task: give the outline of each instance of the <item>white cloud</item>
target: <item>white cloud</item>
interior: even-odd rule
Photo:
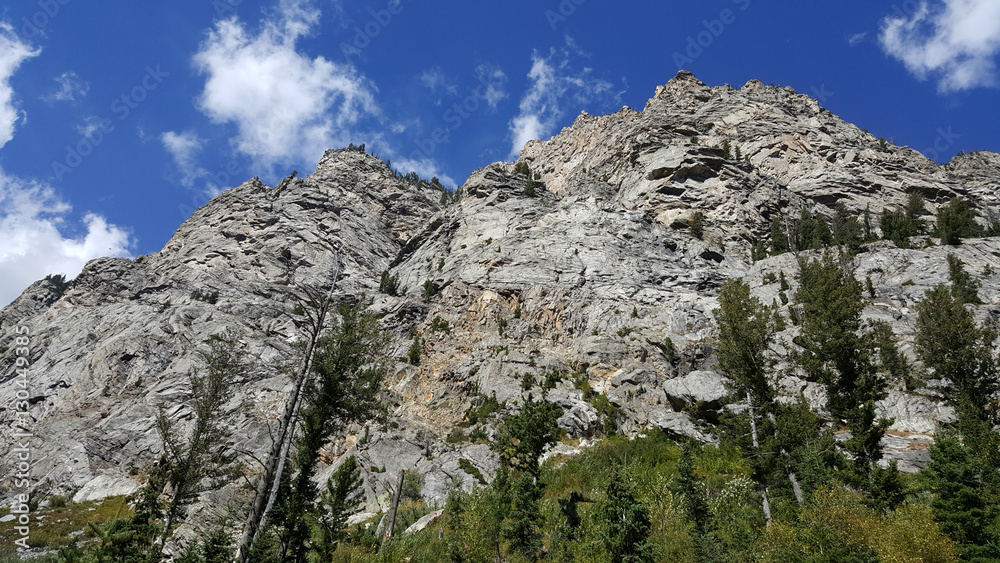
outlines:
[[[1000,52],[1000,3],[996,0],[935,0],[931,2],[921,2],[908,15],[901,12],[884,19],[879,40],[885,52],[903,62],[907,69],[922,80],[932,78],[938,80],[938,90],[945,93],[997,84],[997,57]]]
[[[431,94],[437,94],[442,91],[450,95],[457,95],[457,86],[450,82],[445,76],[443,70],[439,67],[426,70],[420,75],[420,82],[433,93]]]
[[[18,122],[25,119],[25,115],[15,105],[13,88],[10,84],[10,78],[24,61],[40,54],[40,49],[33,49],[26,43],[21,41],[11,25],[6,22],[0,22],[0,147],[2,147],[13,138],[14,130]]]
[[[84,119],[82,124],[76,127],[77,133],[82,137],[89,137],[99,129],[101,128],[102,118],[98,116],[86,116]]]
[[[76,101],[77,97],[83,98],[89,90],[90,85],[82,80],[73,72],[65,72],[54,80],[59,84],[59,89],[51,94],[42,98],[48,101],[65,101],[69,102]]]
[[[476,69],[476,77],[478,81],[486,89],[480,93],[492,110],[497,108],[498,104],[509,96],[505,88],[508,81],[508,77],[500,67],[490,64],[480,64]]]
[[[321,56],[313,58],[296,50],[296,41],[309,33],[319,21],[319,12],[304,1],[287,0],[282,2],[276,16],[266,18],[259,31],[251,32],[235,17],[219,22],[210,32],[193,59],[197,69],[208,77],[198,103],[201,110],[217,123],[234,123],[240,132],[232,141],[236,150],[254,158],[260,166],[271,167],[277,164],[317,162],[326,149],[346,145],[353,140],[351,131],[361,119],[379,113],[374,100],[374,86],[351,67],[329,61]]]
[[[87,261],[102,256],[127,256],[131,243],[128,233],[113,225],[109,225],[103,217],[93,214],[84,215],[82,228],[86,232],[78,237],[65,237],[59,230],[66,227],[70,206],[58,197],[50,186],[34,181],[9,176],[0,168],[0,248],[0,306],[6,305],[20,294],[31,283],[50,274],[64,274],[71,278],[77,276]],[[0,148],[12,139],[16,124],[24,117],[14,104],[14,93],[9,80],[22,62],[39,54],[41,50],[34,50],[19,39],[9,24],[0,22]]]
[[[620,94],[616,92],[610,82],[595,78],[591,68],[576,69],[572,67],[570,59],[574,55],[580,54],[573,39],[567,37],[567,47],[562,49],[552,49],[545,58],[536,52],[532,56],[532,66],[528,75],[531,85],[520,102],[520,113],[511,122],[509,126],[512,138],[510,157],[515,159],[527,141],[548,137],[554,132],[559,120],[564,114],[563,106],[567,99],[572,100],[574,111],[581,110],[579,106],[596,101],[620,101]]]
[[[177,133],[173,131],[169,131],[162,134],[160,139],[165,148],[171,155],[181,173],[180,180],[182,184],[187,187],[193,186],[196,180],[207,176],[209,172],[197,164],[197,156],[203,147],[203,142],[194,131],[186,131],[182,133]]]
[[[128,256],[131,243],[128,233],[95,214],[88,214],[83,217],[84,234],[78,237],[63,237],[59,227],[65,227],[71,206],[59,199],[50,186],[8,176],[0,169],[0,238],[4,243],[0,248],[0,306],[5,305],[17,297],[31,283],[50,274],[64,274],[69,278],[76,277],[88,260],[105,256]]]
[[[437,162],[429,158],[401,158],[392,161],[394,168],[405,174],[409,172],[415,172],[422,178],[428,180],[437,177],[442,184],[447,187],[458,186],[453,178],[441,171]]]
[[[855,46],[863,42],[867,38],[868,32],[862,32],[851,35],[848,39],[849,46]]]

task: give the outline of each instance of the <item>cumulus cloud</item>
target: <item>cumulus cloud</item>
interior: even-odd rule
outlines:
[[[285,0],[273,17],[267,17],[258,31],[249,30],[237,17],[218,22],[201,45],[193,60],[197,70],[206,76],[206,83],[198,101],[200,109],[216,123],[231,123],[237,126],[238,134],[232,141],[236,150],[256,160],[258,164],[268,167],[289,162],[316,163],[327,148],[342,146],[351,141],[351,131],[361,119],[379,114],[374,99],[374,86],[350,66],[332,62],[320,56],[313,58],[297,50],[296,43],[317,25],[320,14],[308,2]]]
[[[43,98],[47,101],[55,101],[72,102],[85,96],[89,90],[89,84],[83,81],[73,72],[65,72],[54,80],[59,84],[59,89]]]
[[[4,306],[17,297],[31,283],[50,274],[63,274],[71,278],[76,276],[88,260],[104,256],[127,256],[131,244],[129,234],[95,214],[84,215],[80,237],[65,237],[60,230],[74,227],[69,224],[70,206],[58,197],[50,186],[31,180],[26,180],[10,176],[0,168],[0,247],[0,306]],[[0,148],[12,139],[16,124],[24,118],[14,103],[14,93],[9,80],[22,62],[39,54],[19,39],[10,24],[0,22]]]
[[[560,118],[565,114],[564,105],[569,101],[573,110],[579,110],[579,106],[596,101],[620,101],[620,96],[611,83],[594,77],[591,68],[576,69],[570,60],[578,53],[574,42],[567,37],[567,48],[551,49],[546,57],[536,52],[532,54],[532,66],[528,76],[531,85],[520,101],[520,112],[509,124],[512,140],[510,158],[516,158],[519,152],[528,141],[547,137],[554,133]]]
[[[10,79],[14,73],[23,62],[41,53],[40,49],[33,49],[19,38],[11,25],[6,22],[0,22],[0,148],[12,139],[16,125],[25,118],[24,113],[16,106],[13,89],[10,83]]]
[[[931,78],[937,80],[939,91],[946,93],[997,84],[997,58],[1000,53],[1000,3],[995,0],[939,0],[917,3],[911,0],[903,5],[909,8],[909,13],[898,10],[883,21],[879,40],[885,52],[899,60],[920,80]]]
[[[208,175],[208,171],[197,164],[197,156],[203,147],[203,142],[194,131],[189,130],[182,133],[171,131],[166,132],[161,135],[160,139],[164,147],[171,156],[180,172],[180,183],[187,187],[192,187],[195,181]]]
[[[104,256],[128,256],[131,243],[129,234],[121,228],[110,224],[101,216],[87,213],[83,218],[83,233],[76,237],[65,237],[59,230],[67,225],[70,206],[59,198],[49,186],[36,182],[12,177],[0,170],[0,238],[4,243],[0,248],[0,306],[6,305],[20,294],[31,283],[50,274],[63,274],[70,278],[77,276],[87,261]]]

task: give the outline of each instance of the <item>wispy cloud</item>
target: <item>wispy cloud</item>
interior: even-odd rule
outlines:
[[[83,81],[73,72],[66,72],[54,79],[59,85],[59,89],[50,94],[42,98],[47,101],[53,101],[72,102],[84,97],[89,91],[89,84]]]
[[[25,115],[18,107],[14,98],[14,93],[9,80],[23,62],[41,53],[40,49],[34,49],[18,37],[12,25],[7,22],[0,22],[0,148],[13,138],[15,128],[19,122],[25,119]]]
[[[568,37],[566,47],[558,49],[553,48],[545,57],[536,51],[532,56],[532,65],[528,77],[531,85],[520,101],[520,112],[509,124],[512,140],[510,158],[515,158],[528,140],[544,138],[554,133],[560,118],[564,116],[566,103],[571,101],[571,110],[580,110],[580,106],[596,101],[620,101],[620,93],[616,92],[611,82],[596,78],[591,68],[577,68],[572,60],[582,54],[573,40]]]
[[[318,23],[320,14],[306,1],[284,0],[273,17],[268,17],[257,32],[249,31],[236,16],[217,23],[193,58],[196,68],[208,78],[198,102],[200,109],[216,123],[234,123],[240,132],[231,140],[236,150],[256,160],[259,165],[266,167],[293,162],[316,163],[326,148],[347,145],[352,139],[352,129],[363,118],[380,114],[374,99],[375,87],[351,66],[332,62],[322,57],[311,58],[297,50],[296,41],[310,33]]]
[[[420,80],[423,85],[430,90],[432,94],[437,95],[443,93],[450,95],[457,95],[457,86],[445,76],[443,71],[440,67],[430,68],[421,73]]]
[[[203,146],[203,142],[194,131],[189,130],[181,133],[170,131],[163,133],[160,138],[164,147],[171,156],[180,172],[180,183],[187,187],[192,187],[197,180],[207,176],[209,172],[198,165],[197,157]],[[218,194],[212,193],[213,196]]]
[[[853,47],[865,41],[868,35],[868,32],[860,32],[852,35],[848,38],[848,42],[851,47]]]
[[[477,80],[485,89],[481,94],[491,109],[495,110],[500,102],[510,96],[505,88],[509,78],[499,66],[487,63],[477,65],[475,73]]]
[[[932,78],[938,81],[938,90],[944,93],[997,85],[997,58],[1000,53],[1000,3],[995,0],[935,0],[931,2],[921,2],[912,14],[899,13],[886,18],[883,22],[879,40],[885,52],[903,62],[907,69],[921,80]]]

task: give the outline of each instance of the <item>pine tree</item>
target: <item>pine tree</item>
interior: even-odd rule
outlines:
[[[165,457],[168,467],[166,484],[170,492],[170,499],[164,511],[164,521],[157,548],[161,554],[184,507],[194,501],[203,490],[224,484],[231,476],[235,454],[225,446],[231,434],[231,428],[227,419],[225,408],[231,397],[230,389],[246,376],[249,366],[244,359],[245,351],[241,349],[238,334],[231,330],[219,335],[213,335],[209,340],[209,351],[201,354],[205,367],[204,373],[196,370],[189,375],[192,389],[191,409],[194,414],[194,425],[187,439],[182,441],[176,435],[174,424],[161,412],[157,419],[157,425],[164,443]]]
[[[560,432],[557,421],[562,414],[562,408],[546,401],[536,401],[529,392],[519,414],[507,416],[501,424],[498,438],[492,447],[499,453],[500,465],[493,485],[501,505],[506,507],[506,515],[501,527],[501,535],[509,541],[509,550],[530,561],[536,560],[540,555],[542,544],[542,521],[539,503],[545,488],[540,479],[540,469],[538,461],[545,448],[555,442]]]
[[[829,226],[825,218],[818,214],[811,213],[808,209],[803,208],[801,212],[799,220],[795,227],[795,235],[794,235],[796,250],[800,251],[805,250],[826,248],[830,245],[832,238]]]
[[[770,228],[771,250],[771,255],[778,255],[789,251],[789,244],[788,237],[783,227],[781,219],[776,215],[771,222]]]
[[[853,249],[857,249],[861,244],[863,237],[863,231],[861,223],[851,213],[847,206],[842,201],[838,201],[835,206],[835,212],[833,222],[833,228],[832,239],[834,244],[847,247]]]
[[[711,510],[708,500],[706,487],[703,479],[696,474],[694,463],[694,451],[699,446],[692,440],[687,440],[683,443],[681,455],[677,465],[677,475],[671,486],[671,492],[679,497],[684,511],[694,527],[694,539],[696,556],[699,561],[709,560],[717,541],[710,530]]]
[[[352,455],[347,458],[334,472],[327,481],[324,489],[320,494],[320,500],[315,515],[316,525],[319,531],[319,536],[315,543],[317,554],[322,561],[330,561],[339,543],[346,535],[344,531],[348,518],[363,499],[362,479],[356,457]]]
[[[845,271],[846,266],[834,260],[828,253],[821,259],[800,263],[800,287],[794,298],[802,309],[800,342],[804,350],[799,356],[800,363],[810,377],[823,383],[827,391],[827,407],[836,420],[845,420],[853,436],[843,445],[854,457],[859,476],[867,481],[881,455],[880,441],[891,421],[878,418],[875,412],[875,403],[887,396],[887,382],[879,370],[870,334],[862,331],[861,314],[864,304],[861,295],[861,284]]]
[[[936,493],[931,505],[935,517],[945,533],[958,543],[964,560],[977,561],[995,561],[1000,559],[1000,541],[994,525],[1000,515],[1000,507],[997,503],[997,469],[976,456],[957,436],[946,431],[939,431],[929,451],[931,460],[925,472]]]
[[[760,431],[759,424],[773,411],[775,392],[769,381],[773,361],[768,355],[768,347],[774,336],[773,319],[770,310],[750,295],[750,288],[741,279],[731,279],[724,282],[719,297],[720,308],[713,312],[719,327],[718,345],[716,353],[721,371],[732,380],[736,395],[747,400],[746,411],[751,432],[754,478],[760,490],[762,507],[766,520],[770,522],[772,515],[768,493],[769,477],[773,470],[774,452],[762,452],[762,442],[769,433]]]
[[[949,278],[952,283],[952,293],[964,303],[981,304],[982,301],[978,294],[979,282],[973,279],[971,275],[964,269],[964,263],[957,257],[950,253],[948,253],[947,258],[949,273]]]
[[[867,204],[863,216],[863,221],[862,225],[863,231],[863,238],[865,242],[871,242],[875,240],[874,230],[872,224],[871,217],[870,204]]]
[[[649,540],[649,533],[651,526],[648,507],[636,499],[633,489],[621,468],[614,465],[604,496],[596,507],[600,529],[599,534],[605,549],[612,563],[645,563],[653,561],[653,544]]]
[[[338,429],[349,423],[370,418],[380,410],[379,391],[387,369],[383,361],[387,339],[375,316],[365,312],[367,301],[352,304],[344,302],[337,307],[339,321],[330,333],[323,335],[317,343],[312,364],[313,378],[308,381],[303,392],[303,404],[299,417],[299,435],[296,439],[293,459],[295,471],[279,501],[284,520],[278,531],[280,542],[280,558],[291,557],[297,561],[302,560],[308,548],[307,543],[311,533],[307,515],[316,501],[318,490],[313,479],[321,448]]]
[[[905,216],[915,234],[922,234],[925,230],[924,222],[922,218],[927,212],[925,205],[925,199],[922,194],[916,191],[911,191],[908,195],[907,202],[905,208]]]
[[[880,228],[882,232],[882,238],[886,240],[890,240],[899,248],[909,248],[909,239],[917,234],[912,224],[907,218],[904,212],[900,210],[891,210],[885,209],[881,214],[879,220]]]
[[[918,357],[927,367],[932,369],[934,376],[950,383],[944,399],[956,409],[957,419],[955,425],[966,445],[978,456],[991,463],[1000,463],[997,436],[992,430],[997,420],[996,406],[991,400],[1000,387],[1000,376],[992,349],[998,335],[991,328],[978,326],[971,311],[964,306],[962,298],[952,289],[942,286],[937,286],[925,292],[925,298],[917,304],[915,350]]]
[[[302,288],[293,314],[300,316],[298,320],[305,329],[305,349],[293,381],[292,392],[286,401],[284,411],[275,432],[276,439],[272,442],[269,453],[262,463],[263,467],[257,482],[255,494],[236,548],[235,560],[239,563],[247,563],[260,535],[264,532],[269,513],[273,507],[283,478],[287,475],[285,464],[292,446],[296,423],[301,407],[303,392],[313,371],[314,354],[320,338],[327,328],[327,318],[334,305],[332,298],[339,272],[339,261],[336,265],[329,288],[323,289],[307,286]]]
[[[701,240],[704,235],[704,214],[699,210],[695,210],[690,217],[688,221],[690,232],[695,238]]]
[[[956,197],[950,200],[948,204],[938,210],[935,234],[940,238],[942,244],[953,245],[961,245],[961,239],[982,236],[984,230],[976,221],[976,212],[966,198]]]

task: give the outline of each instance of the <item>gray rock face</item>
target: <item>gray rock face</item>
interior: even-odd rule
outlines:
[[[555,382],[547,397],[565,408],[560,423],[574,439],[600,437],[605,422],[584,391],[604,393],[619,412],[615,425],[629,435],[653,429],[710,439],[704,421],[690,418],[688,406],[724,407],[725,381],[714,369],[712,350],[717,289],[727,277],[744,277],[765,304],[779,299],[779,288],[764,277],[783,271],[794,290],[797,261],[790,253],[750,263],[750,247],[767,233],[773,216],[796,217],[803,207],[828,215],[838,200],[858,214],[904,203],[907,189],[924,192],[932,208],[957,193],[983,206],[995,205],[1000,156],[986,153],[962,156],[942,168],[910,149],[887,146],[791,90],[750,82],[740,89],[708,87],[683,72],[659,89],[641,112],[628,109],[602,117],[583,115],[553,139],[528,143],[519,159],[541,176],[537,198],[523,194],[527,178],[510,163],[495,163],[474,172],[460,190],[461,200],[442,207],[440,190],[402,181],[377,158],[354,151],[328,151],[313,174],[269,188],[254,179],[224,193],[192,215],[160,252],[145,257],[93,260],[61,295],[41,280],[0,313],[0,346],[10,346],[14,326],[29,327],[33,485],[42,489],[89,496],[122,491],[129,469],[149,467],[163,449],[153,423],[159,411],[185,426],[191,420],[189,378],[208,337],[230,327],[239,330],[256,369],[231,392],[233,446],[245,452],[248,473],[259,470],[252,458],[265,452],[291,386],[279,367],[293,361],[299,332],[289,316],[295,292],[305,285],[327,287],[335,281],[339,297],[366,295],[392,337],[392,356],[405,358],[414,331],[424,339],[419,366],[397,361],[385,386],[391,425],[363,424],[343,429],[324,451],[324,479],[347,455],[357,454],[367,483],[367,511],[379,512],[388,506],[387,484],[399,470],[415,468],[425,475],[424,496],[441,501],[452,486],[472,487],[479,479],[462,468],[472,466],[489,480],[497,464],[487,445],[446,440],[478,396],[495,394],[509,414],[522,399],[523,373]],[[983,282],[980,319],[1000,312],[1000,241],[981,238],[958,247],[899,250],[886,243],[872,243],[853,265],[859,279],[871,278],[876,293],[864,316],[890,322],[911,358],[915,304],[928,288],[947,281],[946,253],[956,253]],[[932,433],[936,422],[951,416],[932,389],[913,395],[900,386],[880,406],[902,434]],[[784,392],[822,405],[822,389],[802,379],[790,360],[797,328],[790,325],[775,345]],[[0,404],[9,405],[17,393],[12,366],[0,371]],[[380,273],[387,269],[399,277],[400,296],[378,295]],[[14,412],[1,411],[0,445],[10,452]],[[702,240],[692,237],[687,222],[696,210],[706,217]],[[13,491],[9,459],[4,459],[5,494]],[[422,295],[428,280],[440,290],[436,295]],[[678,355],[667,358],[668,337]]]
[[[701,404],[707,408],[717,410],[723,406],[722,402],[730,393],[726,386],[727,379],[713,371],[692,371],[686,375],[664,382],[663,388],[669,402],[676,411],[682,410],[684,406],[695,404]]]

